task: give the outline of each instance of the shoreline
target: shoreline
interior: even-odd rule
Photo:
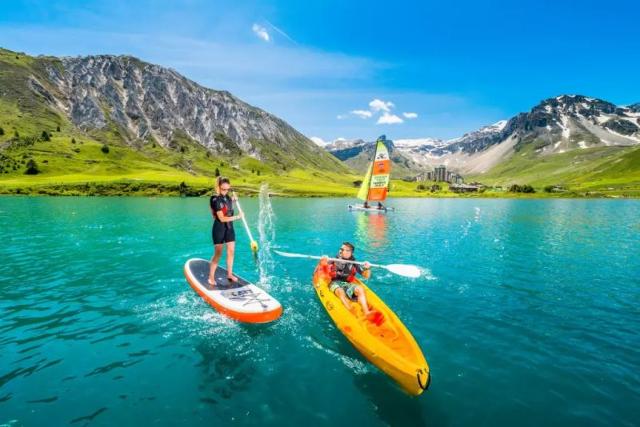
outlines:
[[[129,182],[97,182],[37,184],[25,187],[15,187],[3,186],[0,181],[0,196],[41,196],[64,197],[203,197],[211,194],[212,188],[208,186],[198,185],[190,185],[183,183],[167,183],[136,181]],[[419,198],[480,199],[634,199],[640,199],[640,191],[635,189],[610,191],[584,190],[573,190],[550,193],[539,191],[532,193],[515,193],[504,191],[487,190],[482,192],[466,193],[456,193],[449,191],[432,192],[424,190],[414,190],[400,189],[389,193],[388,199]],[[311,188],[299,189],[271,186],[270,196],[289,198],[297,197],[306,198],[336,198],[355,199],[357,190],[346,187],[340,191],[333,191],[325,189],[316,190]],[[236,191],[244,197],[253,197],[259,194],[259,186],[241,184],[235,186]]]

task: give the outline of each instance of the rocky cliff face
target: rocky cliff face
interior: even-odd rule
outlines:
[[[225,155],[248,155],[264,161],[274,157],[274,152],[302,165],[312,163],[319,167],[337,170],[345,170],[342,165],[307,138],[280,119],[242,101],[225,91],[217,91],[203,87],[172,70],[127,56],[99,55],[95,56],[68,58],[35,58],[43,72],[28,76],[28,86],[48,107],[64,114],[74,125],[85,131],[116,130],[125,143],[133,144],[143,141],[153,141],[169,149],[176,133],[187,137],[216,154]]]

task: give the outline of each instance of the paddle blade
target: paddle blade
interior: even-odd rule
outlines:
[[[251,241],[250,247],[251,245],[251,249],[253,252],[257,252],[258,250],[258,245],[256,241]]]
[[[419,268],[413,265],[395,264],[391,264],[384,267],[392,273],[411,278],[417,278],[421,276],[421,273]]]
[[[274,250],[275,253],[281,256],[288,257],[304,258],[308,258],[309,256],[301,254],[294,253],[290,253],[277,250]]]

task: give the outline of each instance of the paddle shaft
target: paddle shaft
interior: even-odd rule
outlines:
[[[369,263],[370,266],[383,268],[392,273],[407,277],[416,278],[421,275],[419,268],[413,265],[393,264],[388,265],[374,264]],[[284,251],[273,250],[279,255],[287,257],[293,257],[311,259],[322,259],[323,257],[319,256],[282,252]],[[337,258],[331,258],[327,257],[327,260],[338,262],[347,262],[362,265],[366,262],[353,261]]]
[[[336,258],[332,258],[328,257],[327,259],[328,261],[341,262],[348,262],[354,264],[363,265],[366,263],[363,261],[353,261],[344,259]],[[298,256],[296,257],[299,257],[311,259],[321,259],[324,257],[319,256],[307,255],[303,255],[297,254]],[[368,263],[372,267],[378,267],[385,268],[387,267],[383,265]]]
[[[248,226],[247,222],[240,204],[239,200],[234,190],[233,195],[236,200],[236,203],[238,207],[239,213],[240,211],[242,221],[245,229],[252,243],[253,242],[255,241]]]

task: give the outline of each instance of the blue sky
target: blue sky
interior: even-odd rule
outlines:
[[[250,103],[280,116],[309,137],[331,140],[339,137],[373,139],[383,133],[392,139],[427,137],[450,138],[530,109],[541,100],[555,95],[578,93],[622,104],[640,102],[640,44],[640,2],[623,0],[609,4],[601,1],[443,1],[389,2],[329,0],[314,2],[288,1],[259,2],[255,1],[70,1],[0,0],[0,46],[33,54],[70,55],[101,54],[129,54],[173,68],[204,86],[227,90]]]

